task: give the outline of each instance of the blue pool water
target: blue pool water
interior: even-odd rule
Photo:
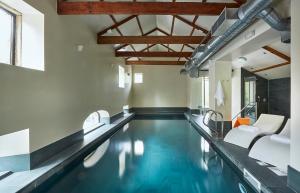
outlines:
[[[244,183],[245,188],[248,193],[254,193],[251,189],[247,187],[243,181],[209,145],[189,123],[185,120],[133,120],[83,160],[82,160],[69,170],[64,172],[56,179],[42,186],[38,191],[50,193],[241,193],[239,186]]]

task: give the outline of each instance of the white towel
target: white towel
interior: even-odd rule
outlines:
[[[259,131],[259,128],[251,126],[245,125],[241,125],[237,128],[239,129],[247,132],[253,132],[251,133]]]
[[[217,107],[218,106],[224,105],[224,100],[225,98],[222,86],[221,81],[218,81],[218,82],[215,95],[214,97],[215,97],[217,103]]]
[[[276,135],[272,135],[270,138],[271,140],[286,144],[290,144],[290,138],[286,137],[287,136]]]

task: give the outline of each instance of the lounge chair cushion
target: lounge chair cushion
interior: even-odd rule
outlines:
[[[276,132],[280,127],[281,126],[283,121],[284,121],[284,116],[275,115],[267,114],[262,114],[253,126],[252,126],[238,126],[242,128],[235,128],[228,132],[229,133],[225,136],[224,141],[233,144],[240,146],[244,148],[248,148],[255,137],[262,134],[272,134]],[[247,131],[247,127],[250,129],[248,130]]]
[[[278,141],[274,140],[271,139],[271,136],[265,136],[260,139],[256,142],[252,148],[249,153],[249,157],[256,159],[275,166],[279,168],[284,171],[287,171],[287,167],[290,161],[290,145],[287,143],[282,143]]]
[[[253,125],[254,126],[260,128],[262,132],[267,133],[273,133],[277,131],[281,126],[284,120],[284,116],[268,114],[261,114],[259,118]]]

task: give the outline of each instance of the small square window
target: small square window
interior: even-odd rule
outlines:
[[[14,65],[15,61],[15,53],[16,33],[16,14],[15,14],[11,12],[7,9],[0,5],[0,24],[1,28],[0,33],[0,63]]]
[[[139,84],[143,83],[143,73],[135,73],[134,76],[134,83]]]
[[[123,67],[121,66],[119,66],[119,88],[125,88],[125,71]]]

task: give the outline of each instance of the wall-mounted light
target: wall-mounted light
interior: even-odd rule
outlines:
[[[75,46],[77,47],[77,51],[80,52],[82,52],[84,48],[84,45],[78,44],[80,45]]]

